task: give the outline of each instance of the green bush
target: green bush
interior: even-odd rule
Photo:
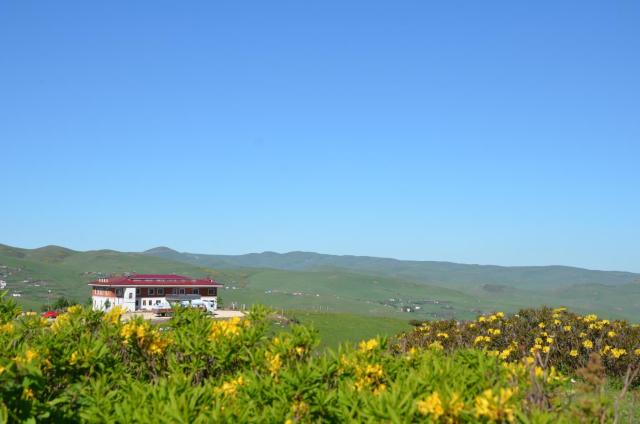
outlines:
[[[344,422],[439,422],[447,423],[486,422],[601,422],[611,419],[615,412],[611,398],[603,395],[602,381],[588,376],[597,374],[597,364],[584,374],[584,380],[596,383],[577,386],[550,367],[536,367],[521,361],[505,361],[477,349],[410,348],[403,352],[390,348],[384,339],[365,340],[356,347],[345,346],[336,351],[318,353],[314,348],[318,342],[316,333],[307,327],[295,325],[288,331],[270,335],[266,309],[256,307],[242,320],[215,321],[195,309],[178,310],[166,327],[159,327],[137,318],[122,323],[119,309],[104,313],[74,306],[52,323],[33,315],[20,315],[14,304],[0,300],[0,421],[17,422],[32,420],[47,422]]]

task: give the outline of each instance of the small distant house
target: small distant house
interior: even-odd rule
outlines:
[[[151,310],[155,306],[167,302],[199,299],[217,301],[217,289],[223,286],[212,279],[198,279],[177,275],[143,274],[145,275],[131,275],[118,277],[100,278],[88,284],[92,287],[92,302],[94,310],[108,310],[115,306],[120,306],[129,311]]]

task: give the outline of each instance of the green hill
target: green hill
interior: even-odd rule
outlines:
[[[486,267],[439,263],[438,277],[419,279],[417,269],[437,269],[430,263],[296,253],[282,255],[270,253],[221,258],[208,255],[182,254],[167,248],[159,248],[143,253],[132,253],[104,250],[81,252],[55,246],[32,249],[23,249],[0,245],[0,279],[6,280],[11,291],[22,295],[18,300],[24,307],[36,309],[59,296],[85,301],[91,293],[86,283],[102,275],[129,273],[173,273],[194,276],[211,276],[226,286],[220,293],[223,303],[228,306],[233,303],[240,307],[260,303],[286,311],[351,314],[363,316],[394,317],[402,320],[444,318],[464,319],[493,310],[514,311],[523,307],[544,305],[557,306],[564,305],[583,312],[593,311],[604,316],[640,321],[640,284],[633,282],[638,274],[593,271],[563,267],[537,267],[529,273],[523,268]],[[608,283],[583,283],[594,279]],[[367,267],[384,269],[364,272]],[[452,268],[451,274],[444,272],[446,267]],[[528,285],[525,281],[538,281]]]
[[[411,281],[454,287],[465,287],[471,285],[493,284],[532,289],[567,287],[578,284],[622,285],[640,281],[640,274],[615,271],[602,271],[563,266],[529,266],[507,267],[488,265],[476,265],[429,261],[411,261],[361,256],[342,256],[321,254],[309,252],[291,252],[282,254],[271,252],[255,253],[243,255],[210,255],[187,253],[181,253],[166,247],[162,247],[145,251],[146,255],[155,256],[200,266],[223,268],[254,267],[298,271],[342,270],[398,278]]]

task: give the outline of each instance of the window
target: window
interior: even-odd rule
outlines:
[[[118,296],[122,296],[123,292],[122,288],[117,288],[116,291],[116,295]]]
[[[143,300],[143,306],[146,306],[146,300]]]
[[[214,295],[215,297],[216,293],[216,288],[209,288],[208,290],[208,294],[210,295]]]
[[[180,288],[179,290],[179,294],[185,294],[185,290],[184,288]]]
[[[172,290],[172,294],[174,294],[174,295],[178,293],[178,289],[177,288],[173,288]]]
[[[157,295],[164,295],[164,288],[158,288],[157,291]]]
[[[155,294],[155,289],[153,288],[149,288],[148,291],[148,293],[150,296]]]
[[[138,297],[141,293],[141,289],[140,288],[136,288],[136,294]]]
[[[160,300],[156,300],[156,305],[159,305],[160,304]]]
[[[192,288],[192,294],[199,294],[199,290],[198,288],[194,288],[193,290]]]
[[[133,298],[133,293],[129,292],[128,294],[128,298],[131,299]]]

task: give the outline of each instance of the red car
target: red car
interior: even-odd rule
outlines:
[[[45,318],[50,319],[54,319],[59,315],[58,312],[54,311],[47,311],[43,313],[42,312],[42,317]]]

